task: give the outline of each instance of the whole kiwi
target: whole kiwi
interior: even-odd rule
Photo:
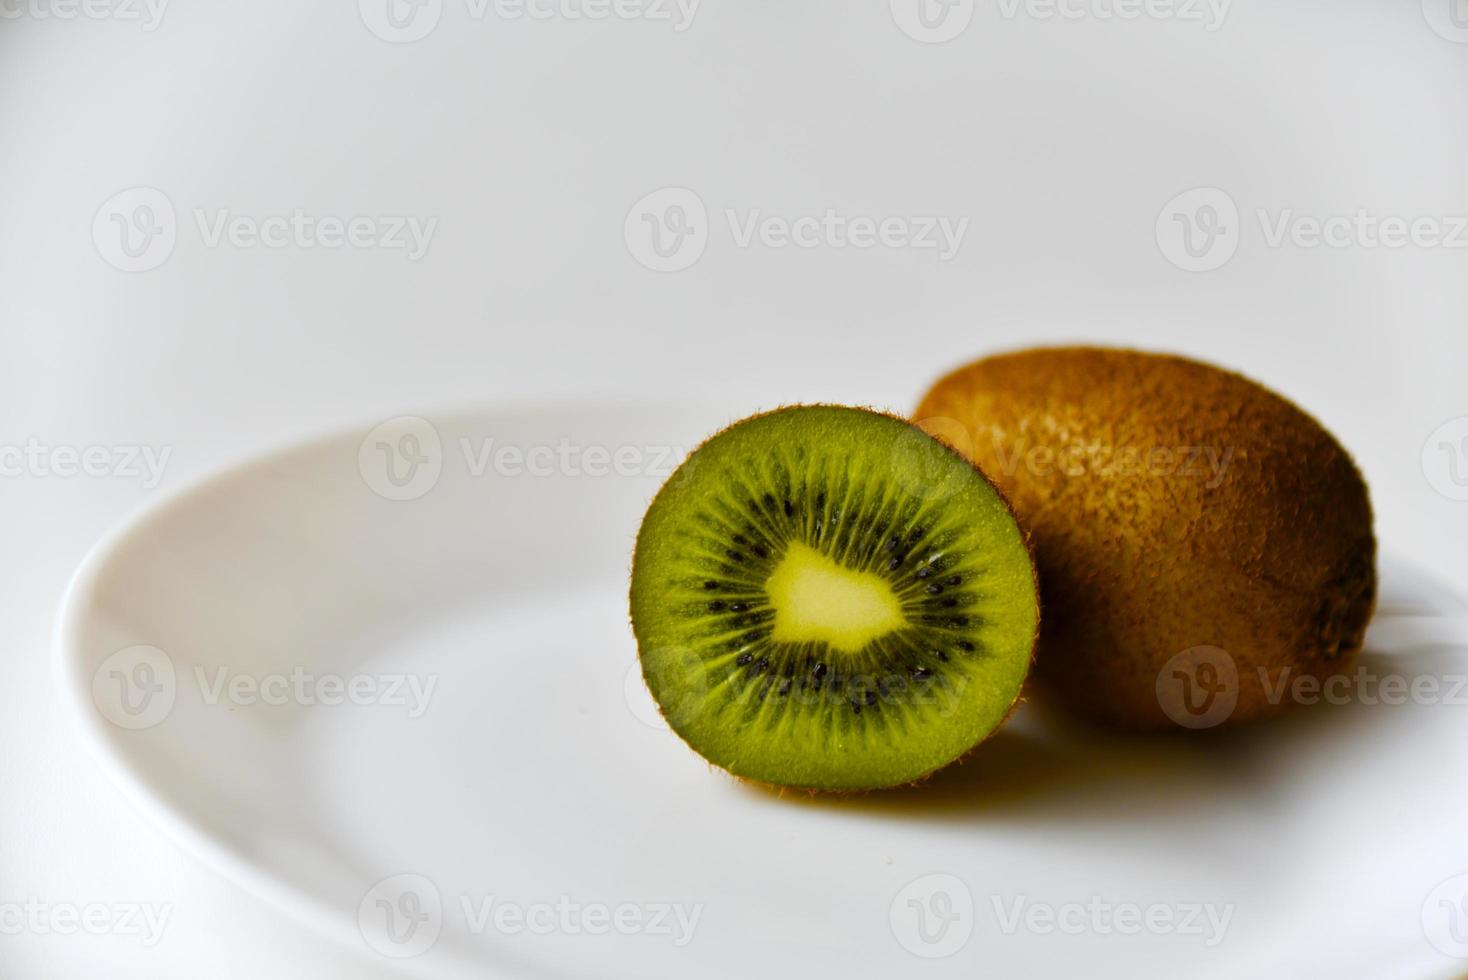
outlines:
[[[1301,699],[1292,693],[1342,671],[1360,648],[1376,598],[1375,543],[1367,487],[1348,453],[1316,420],[1282,397],[1235,373],[1184,358],[1115,349],[1070,347],[1026,350],[983,359],[942,378],[921,401],[914,421],[974,460],[1007,495],[1033,539],[1044,611],[1035,676],[1069,706],[1094,719],[1122,729],[1205,728],[1268,716]]]

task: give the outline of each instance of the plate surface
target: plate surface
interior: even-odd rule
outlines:
[[[636,672],[624,601],[630,548],[644,505],[687,448],[752,406],[638,408],[576,405],[392,421],[270,455],[200,484],[103,541],[77,574],[57,628],[61,687],[90,743],[125,790],[173,834],[228,875],[361,950],[430,976],[891,976],[1160,975],[1186,962],[1188,975],[1455,976],[1468,947],[1455,912],[1468,895],[1468,789],[1461,748],[1468,740],[1468,607],[1405,563],[1383,563],[1383,599],[1356,684],[1278,722],[1237,732],[1133,740],[1086,731],[1031,704],[968,760],[919,789],[836,801],[772,795],[711,771],[661,725]]]

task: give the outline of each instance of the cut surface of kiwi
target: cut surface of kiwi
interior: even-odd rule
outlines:
[[[774,785],[831,790],[869,789],[911,782],[960,757],[995,729],[1012,708],[1029,668],[1039,617],[1034,570],[1026,541],[1003,497],[973,465],[905,420],[862,409],[811,405],[783,409],[739,422],[710,439],[675,472],[652,503],[639,532],[632,573],[631,614],[645,680],[673,730],[707,760],[741,777]]]

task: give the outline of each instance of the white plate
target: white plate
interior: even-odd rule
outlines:
[[[58,629],[61,684],[88,741],[125,790],[182,841],[233,878],[369,954],[389,955],[430,976],[672,976],[1009,977],[1022,975],[1449,976],[1461,971],[1455,934],[1468,864],[1467,708],[1442,693],[1402,705],[1328,704],[1234,734],[1131,739],[1087,732],[1029,706],[967,762],[918,789],[838,801],[768,794],[712,771],[659,725],[637,677],[624,604],[629,550],[643,507],[681,450],[751,406],[662,409],[593,405],[442,417],[354,431],[265,457],[195,487],[103,542],[75,577]],[[1365,664],[1374,675],[1446,676],[1465,671],[1468,607],[1405,565],[1390,561]],[[356,683],[354,703],[327,704],[331,689],[296,689],[296,676]],[[234,677],[263,681],[275,705],[213,683]],[[1130,934],[1132,907],[1154,923]]]

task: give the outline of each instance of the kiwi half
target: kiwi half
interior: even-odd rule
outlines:
[[[1036,668],[1036,678],[1078,712],[1122,729],[1210,728],[1275,714],[1291,705],[1277,691],[1297,678],[1323,679],[1344,671],[1360,648],[1376,597],[1375,542],[1368,488],[1348,453],[1319,422],[1280,396],[1237,374],[1184,358],[1125,350],[1075,347],[1020,351],[975,362],[945,377],[925,396],[915,415],[926,429],[953,443],[998,481],[1033,537],[1046,611]]]
[[[717,434],[690,456],[655,497],[639,531],[631,579],[631,615],[645,681],[673,730],[705,759],[741,777],[774,785],[826,790],[872,789],[911,782],[955,760],[992,732],[1008,716],[1029,670],[1039,615],[1035,574],[1027,544],[1005,499],[970,462],[902,419],[862,409],[810,405],[787,408],[744,420]]]

